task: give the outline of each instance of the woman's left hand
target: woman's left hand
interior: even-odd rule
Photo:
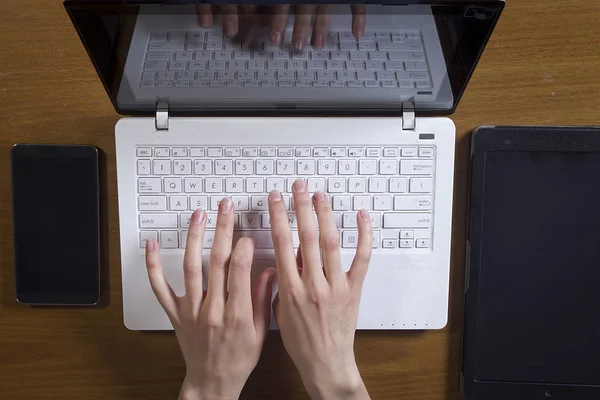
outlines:
[[[166,281],[161,264],[159,246],[156,240],[148,241],[146,248],[146,262],[151,286],[157,298],[173,325],[186,365],[186,376],[178,399],[237,399],[241,392],[251,372],[257,364],[270,324],[271,291],[275,269],[267,268],[259,278],[251,294],[251,271],[254,248],[252,238],[241,238],[232,252],[234,217],[233,202],[227,197],[220,204],[214,241],[210,256],[208,291],[203,296],[202,253],[206,220],[206,212],[197,209],[191,217],[183,265],[183,272],[185,283],[185,296],[178,297]]]

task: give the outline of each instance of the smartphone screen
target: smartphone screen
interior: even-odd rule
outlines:
[[[12,150],[13,207],[16,289],[17,301],[27,304],[83,305],[95,305],[99,300],[100,294],[99,171],[97,149],[91,146],[15,145]]]

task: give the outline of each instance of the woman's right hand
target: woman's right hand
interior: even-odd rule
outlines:
[[[350,269],[347,273],[342,270],[340,257],[339,234],[335,224],[331,206],[323,193],[315,193],[311,202],[305,181],[299,180],[294,183],[293,192],[300,242],[298,257],[294,254],[291,232],[285,207],[281,194],[275,190],[269,194],[269,206],[271,229],[277,265],[279,292],[274,304],[274,310],[284,345],[298,369],[306,387],[312,399],[370,399],[355,362],[353,345],[362,286],[371,256],[373,235],[369,214],[363,209],[357,215],[358,243],[354,260]],[[318,218],[319,232],[313,216],[313,204]]]

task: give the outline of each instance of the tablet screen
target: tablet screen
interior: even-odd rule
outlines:
[[[479,285],[479,301],[476,325],[475,379],[479,381],[495,381],[533,383],[600,384],[600,153],[487,151],[486,155]]]

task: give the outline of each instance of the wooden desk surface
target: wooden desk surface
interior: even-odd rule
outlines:
[[[110,178],[108,188],[109,212],[110,305],[99,309],[53,309],[31,308],[16,303],[14,291],[9,150],[15,142],[88,143],[99,147],[107,153],[109,177],[115,177],[114,125],[118,119],[59,0],[3,0],[0,22],[0,188],[0,399],[175,399],[184,373],[183,363],[173,334],[152,334],[128,331],[122,323],[122,310],[116,180]],[[459,386],[468,171],[469,135],[474,128],[484,124],[600,125],[600,7],[593,0],[510,0],[507,7],[460,105],[453,117],[458,131],[451,284],[450,319],[446,329],[429,332],[358,332],[356,342],[357,360],[373,399],[408,399],[415,400],[460,399]],[[285,352],[278,333],[271,333],[260,362],[243,392],[243,399],[307,399],[294,367]],[[42,194],[38,206],[45,207]]]

